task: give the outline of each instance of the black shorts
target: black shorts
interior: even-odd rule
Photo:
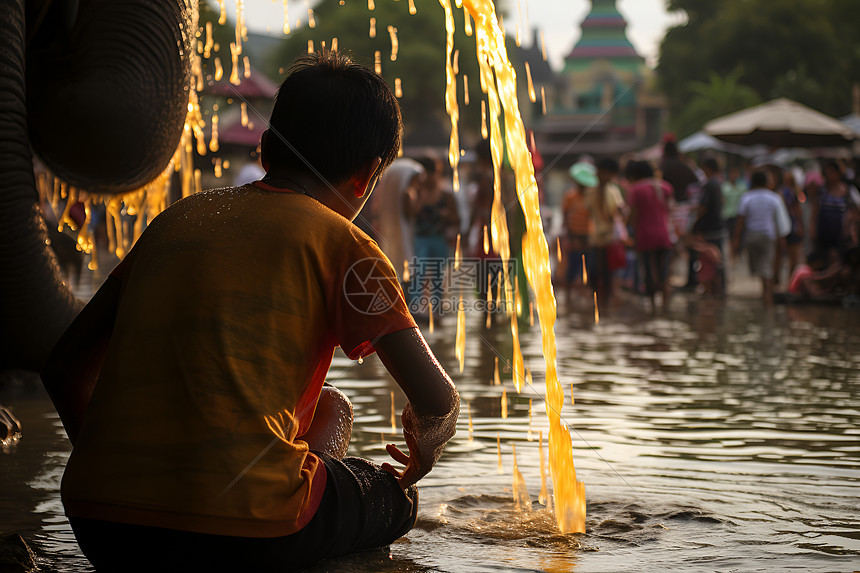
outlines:
[[[418,489],[413,485],[404,493],[394,477],[369,461],[358,458],[336,459],[326,454],[314,452],[324,463],[327,473],[326,488],[318,510],[307,526],[292,535],[272,538],[255,538],[214,535],[72,517],[70,522],[81,549],[98,571],[256,571],[291,571],[305,567],[323,559],[385,546],[407,533],[414,526],[417,516]]]

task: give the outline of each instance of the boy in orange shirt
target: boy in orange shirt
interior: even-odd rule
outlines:
[[[400,110],[393,93],[380,77],[334,51],[304,56],[294,63],[279,91],[269,127],[261,143],[265,178],[247,185],[197,193],[174,204],[155,219],[59,341],[41,375],[74,446],[62,482],[63,503],[81,548],[98,570],[283,570],[303,567],[324,558],[387,545],[413,527],[417,510],[416,482],[429,472],[454,433],[460,400],[450,380],[430,351],[407,309],[394,269],[374,241],[352,224],[381,173],[397,155],[401,136]],[[336,346],[354,360],[375,351],[410,400],[401,415],[408,455],[390,444],[387,451],[404,470],[345,456],[352,428],[352,408],[347,397],[324,382]]]

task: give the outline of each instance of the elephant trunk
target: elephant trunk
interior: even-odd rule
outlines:
[[[0,272],[0,305],[3,339],[0,349],[0,367],[37,369],[55,341],[74,317],[80,305],[63,283],[56,263],[48,245],[46,231],[38,203],[27,131],[24,79],[24,40],[25,36],[23,0],[1,0],[4,17],[0,20],[0,107],[0,174]]]
[[[165,170],[179,142],[187,109],[195,0],[81,0],[72,27],[61,27],[62,33],[38,34],[26,28],[24,0],[0,0],[0,135],[0,330],[2,334],[0,368],[40,369],[52,347],[82,306],[63,283],[57,262],[49,246],[35,184],[31,148],[59,176],[77,188],[95,193],[119,193],[139,188]],[[52,5],[68,11],[69,3],[56,2]],[[31,45],[26,44],[28,36],[35,39]]]

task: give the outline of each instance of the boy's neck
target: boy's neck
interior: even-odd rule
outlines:
[[[281,176],[268,173],[261,180],[274,187],[291,190],[305,195],[312,196],[308,189],[307,184],[301,182],[294,177],[286,176]]]
[[[276,187],[292,190],[312,198],[337,213],[350,220],[356,217],[366,200],[355,197],[349,181],[336,184],[324,180],[316,175],[271,169],[262,180]]]

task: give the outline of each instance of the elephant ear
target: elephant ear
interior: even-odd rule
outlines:
[[[76,3],[42,0],[15,0],[0,0],[0,132],[0,265],[0,368],[39,369],[53,346],[82,306],[63,282],[48,242],[35,184],[31,149],[36,152],[53,173],[73,186],[94,193],[113,194],[131,191],[148,183],[167,168],[182,135],[190,91],[191,60],[197,13],[197,0],[81,0]],[[33,26],[24,27],[29,15]]]

